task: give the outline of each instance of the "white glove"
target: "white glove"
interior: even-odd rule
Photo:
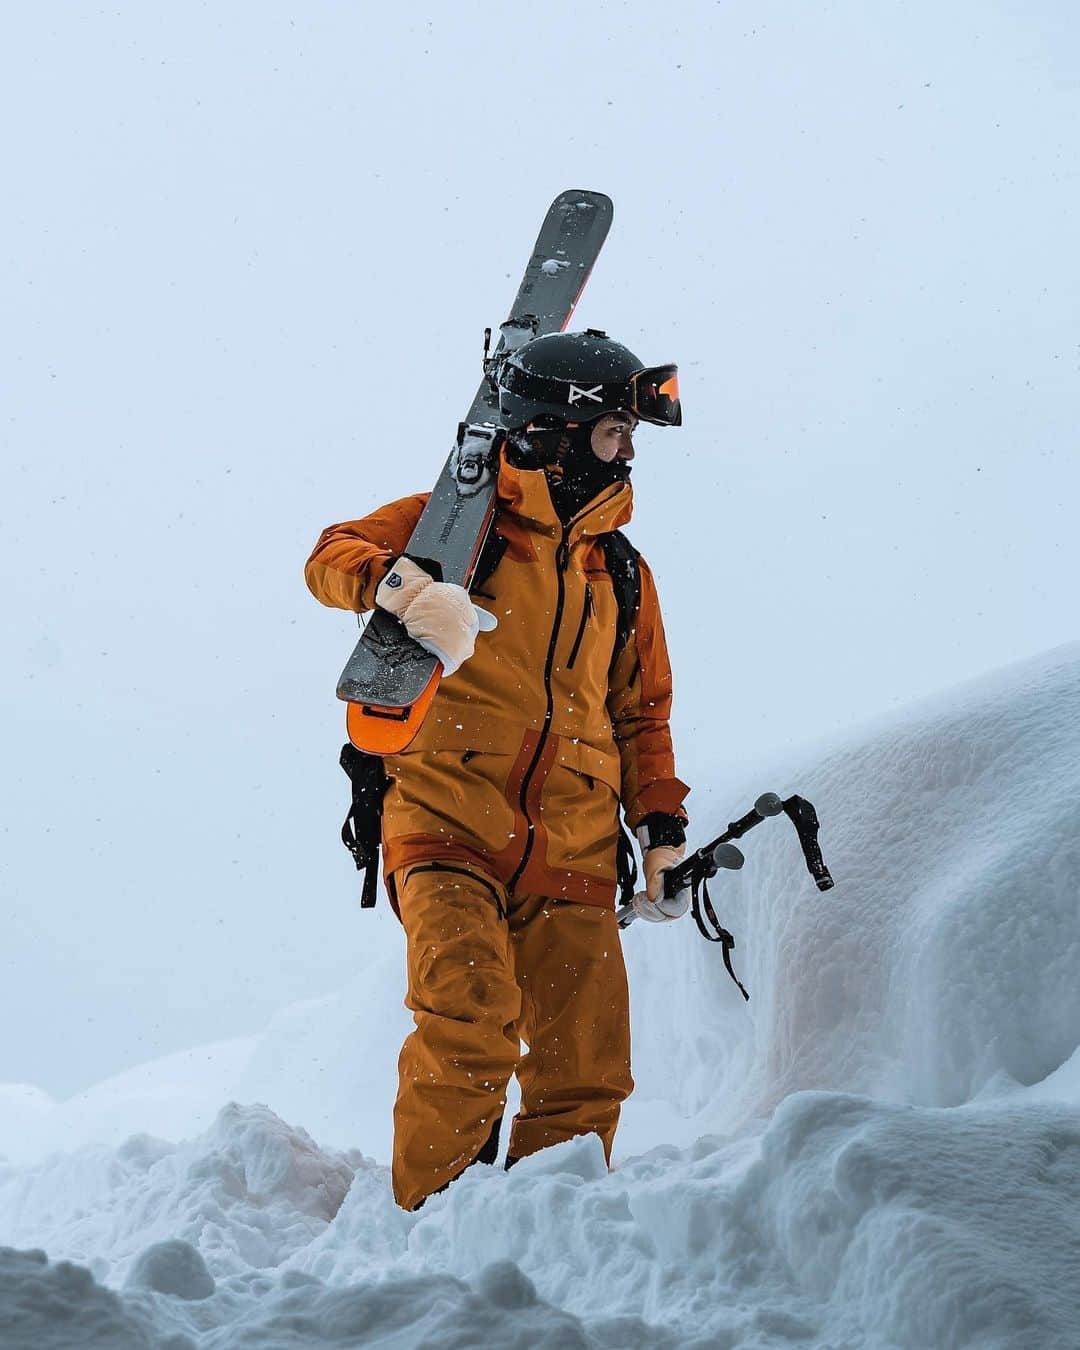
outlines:
[[[666,898],[663,893],[663,873],[680,862],[685,854],[685,845],[658,845],[646,850],[643,856],[646,889],[633,897],[632,905],[638,916],[652,922],[668,922],[683,916],[690,907],[691,895],[689,887],[682,887],[673,898]]]
[[[474,605],[465,589],[457,584],[437,582],[409,558],[401,556],[377,587],[375,603],[400,619],[411,637],[440,659],[445,677],[451,675],[474,653],[476,634],[493,630],[497,625],[497,617]]]

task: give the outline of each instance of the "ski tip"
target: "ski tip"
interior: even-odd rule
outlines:
[[[579,206],[584,209],[600,209],[609,215],[613,214],[613,200],[605,194],[596,190],[580,189],[568,189],[561,192],[552,204],[553,208],[561,206]]]

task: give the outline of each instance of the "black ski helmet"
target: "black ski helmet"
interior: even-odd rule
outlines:
[[[600,330],[589,329],[583,332],[549,334],[528,341],[502,361],[497,376],[500,413],[506,427],[520,429],[540,417],[555,417],[565,422],[589,422],[606,413],[624,410],[656,425],[681,425],[677,366],[646,367],[632,352]]]

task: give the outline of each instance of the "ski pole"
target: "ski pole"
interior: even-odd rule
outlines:
[[[691,910],[700,932],[707,940],[722,943],[725,966],[747,1000],[750,996],[734,974],[729,955],[736,940],[719,922],[709,896],[707,883],[720,869],[739,870],[744,864],[744,855],[731,841],[739,838],[768,818],[783,813],[788,816],[796,830],[807,867],[819,890],[824,891],[833,888],[834,882],[824,862],[818,842],[819,821],[814,806],[806,799],[794,794],[783,801],[776,793],[768,792],[760,795],[751,811],[728,825],[724,833],[663,873],[663,895],[670,900],[686,887],[691,890]],[[617,910],[616,916],[619,928],[625,928],[639,916],[631,902]]]

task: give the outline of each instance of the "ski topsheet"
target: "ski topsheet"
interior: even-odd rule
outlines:
[[[490,374],[504,357],[532,338],[565,329],[607,235],[614,207],[605,194],[571,189],[557,196],[546,214],[508,319],[501,326],[501,336],[455,443],[404,552],[427,565],[444,581],[468,586],[494,513],[498,453],[503,433],[496,390]],[[385,755],[403,750],[416,734],[438,687],[443,667],[437,658],[411,639],[396,617],[376,607],[339,680],[336,694],[348,703],[347,722],[349,738],[358,749]]]

